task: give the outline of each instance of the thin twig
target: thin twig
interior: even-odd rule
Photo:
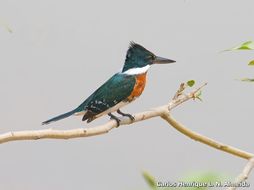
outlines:
[[[164,120],[165,120],[172,126],[177,130],[183,134],[187,136],[196,141],[198,141],[209,146],[217,149],[234,155],[245,159],[249,159],[253,157],[254,155],[250,153],[239,149],[222,143],[214,140],[205,136],[195,132],[187,128],[182,124],[175,120],[169,113],[166,113],[161,116]]]
[[[245,166],[241,174],[236,178],[234,184],[233,182],[233,186],[228,188],[228,190],[234,190],[239,186],[240,188],[240,184],[248,179],[249,176],[251,172],[254,167],[254,158],[250,158],[246,165]]]

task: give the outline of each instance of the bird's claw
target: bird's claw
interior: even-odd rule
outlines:
[[[117,117],[114,115],[110,113],[107,115],[109,115],[111,120],[115,120],[117,124],[116,128],[118,128],[120,125],[121,120]]]
[[[130,119],[132,120],[130,121],[134,121],[135,120],[134,116],[133,116],[130,114],[125,113],[121,112],[120,108],[119,110],[118,108],[117,113],[121,115],[129,118]]]
[[[124,115],[132,120],[130,121],[134,121],[135,120],[134,116],[133,116],[130,114],[128,114]]]

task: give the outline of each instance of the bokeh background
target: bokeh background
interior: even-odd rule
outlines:
[[[92,1],[76,0],[72,1],[54,0],[35,1],[31,0],[9,0],[0,2],[0,21],[7,23],[14,32],[10,33],[0,25],[0,93],[1,133],[16,130],[34,130],[47,128],[62,129],[72,129],[80,127],[92,127],[106,122],[109,118],[101,118],[90,124],[83,123],[79,117],[74,117],[46,126],[40,126],[41,122],[56,115],[70,110],[78,105],[100,85],[113,74],[121,69],[129,43],[132,40],[143,45],[156,54],[176,60],[177,64],[153,66],[149,71],[147,86],[141,98],[122,110],[130,113],[142,111],[167,103],[174,94],[180,83],[192,79],[196,80],[197,84],[208,82],[202,94],[203,102],[189,102],[173,110],[174,117],[191,129],[210,137],[248,151],[253,152],[253,100],[254,88],[253,83],[245,83],[235,79],[254,76],[253,68],[247,66],[248,61],[254,58],[254,53],[250,51],[232,52],[220,52],[240,43],[254,38],[253,13],[254,2],[250,0],[240,1],[220,0],[206,1],[200,0],[144,1],[118,1],[114,0],[102,1]],[[213,171],[228,176],[236,177],[242,169],[246,161],[195,142],[176,131],[159,118],[149,120],[117,129],[105,135],[71,140],[48,140],[11,142],[0,146],[0,189],[8,190],[83,189],[120,189],[124,190],[143,189],[147,187],[140,172],[147,170],[162,181],[174,181],[192,171]],[[248,181],[254,185],[253,175]]]

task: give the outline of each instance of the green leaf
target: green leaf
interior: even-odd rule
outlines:
[[[187,80],[187,84],[190,88],[191,87],[195,84],[195,81],[193,80],[189,80],[188,82]]]
[[[238,49],[241,50],[241,49],[246,50],[253,50],[254,48],[254,42],[253,41],[250,41],[246,42],[241,45],[240,46]]]
[[[201,97],[202,93],[201,89],[195,96],[195,98],[201,101],[203,101]]]
[[[230,49],[224,50],[226,51],[241,50],[254,50],[254,42],[252,41],[248,41],[243,43],[242,44],[237,46]]]
[[[246,82],[254,82],[254,79],[252,78],[253,79],[249,78],[244,78],[242,79],[241,80],[241,81]]]
[[[254,60],[250,61],[248,65],[250,66],[254,66]]]
[[[209,172],[195,172],[190,174],[181,180],[179,181],[190,182],[197,182],[202,183],[215,184],[217,182],[223,181],[224,179],[224,177],[217,173]],[[204,187],[193,187],[195,186],[187,188],[185,189],[192,190],[205,190],[212,189],[214,188]]]
[[[146,182],[149,186],[150,187],[152,188],[150,189],[156,189],[157,188],[157,184],[156,180],[152,175],[145,171],[143,172],[143,176]]]

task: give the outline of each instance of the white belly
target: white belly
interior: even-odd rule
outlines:
[[[130,103],[127,101],[125,102],[121,102],[117,104],[113,107],[109,108],[109,109],[95,116],[95,118],[97,118],[112,112],[118,111],[117,110],[126,105]]]

